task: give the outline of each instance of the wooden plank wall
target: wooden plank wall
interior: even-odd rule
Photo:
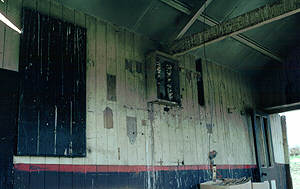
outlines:
[[[274,115],[270,115],[270,123],[272,138],[274,155],[274,159],[275,163],[282,164],[288,164],[288,161],[286,161],[284,151],[284,146],[282,128],[280,115],[276,114],[272,114]]]
[[[254,92],[248,85],[249,81],[241,74],[209,62],[203,62],[203,69],[205,100],[206,106],[198,106],[196,74],[192,74],[195,70],[195,60],[193,56],[187,55],[180,58],[180,65],[185,68],[180,75],[183,110],[174,108],[167,113],[162,106],[154,105],[154,111],[153,129],[152,131],[147,109],[145,89],[145,74],[137,73],[134,63],[132,72],[125,69],[125,59],[144,63],[145,53],[154,47],[154,43],[142,36],[133,33],[80,12],[62,6],[54,1],[38,0],[10,0],[1,5],[1,11],[6,9],[6,15],[20,27],[21,6],[34,8],[42,12],[74,23],[87,28],[88,33],[87,85],[87,157],[83,158],[24,157],[15,156],[14,161],[20,163],[102,165],[176,165],[180,164],[191,165],[208,164],[207,155],[210,150],[215,150],[219,153],[216,159],[216,164],[255,164],[253,141],[250,117],[244,114],[245,109],[255,105]],[[0,23],[0,37],[6,40],[0,40],[0,64],[2,68],[17,70],[18,64],[19,36]],[[107,101],[107,95],[106,74],[116,75],[116,80],[117,101]],[[131,144],[127,135],[126,122],[126,116],[137,117],[137,137],[135,142]],[[109,129],[104,128],[103,112],[107,106],[113,110],[113,128]],[[208,134],[208,125],[212,125],[212,133]],[[232,113],[228,113],[229,107]]]
[[[20,41],[19,34],[15,32],[6,26],[3,22],[0,22],[0,68],[5,68],[10,70],[17,71],[18,70],[19,50],[19,45]],[[20,28],[21,28],[21,12],[22,0],[13,0],[9,1],[5,1],[0,3],[0,12],[6,16],[10,21]]]

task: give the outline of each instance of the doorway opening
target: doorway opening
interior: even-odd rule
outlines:
[[[300,124],[299,126],[300,118],[300,110],[293,110],[295,111],[291,111],[285,112],[280,114],[280,116],[283,116],[283,121],[285,118],[286,126],[286,132],[288,147],[288,152],[286,152],[286,155],[289,160],[290,166],[290,171],[292,179],[292,184],[294,189],[299,188],[300,188]]]

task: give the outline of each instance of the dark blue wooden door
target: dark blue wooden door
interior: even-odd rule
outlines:
[[[13,156],[15,149],[16,145],[15,145],[17,129],[17,121],[18,83],[18,76],[17,72],[0,69],[0,188],[11,189],[13,182]]]

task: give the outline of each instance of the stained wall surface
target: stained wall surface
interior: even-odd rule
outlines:
[[[55,188],[73,185],[72,188],[113,187],[146,188],[190,188],[210,178],[208,152],[215,149],[218,153],[215,162],[219,170],[218,177],[231,177],[254,176],[256,167],[252,128],[250,116],[246,110],[255,107],[255,92],[250,86],[250,80],[245,76],[239,73],[209,62],[202,61],[203,71],[205,106],[198,105],[197,83],[195,58],[189,54],[178,58],[181,69],[180,76],[180,84],[182,99],[182,108],[172,108],[168,111],[164,111],[164,106],[153,105],[153,112],[147,104],[146,95],[145,75],[147,71],[137,72],[137,64],[145,64],[145,54],[149,51],[155,49],[155,43],[147,38],[80,12],[62,6],[54,1],[38,0],[10,0],[0,4],[0,11],[5,12],[7,17],[20,28],[21,20],[21,7],[28,7],[87,28],[87,112],[86,135],[87,153],[86,157],[78,158],[19,156],[14,156],[15,175],[14,180],[16,188]],[[7,69],[18,71],[19,53],[19,35],[0,22],[0,42],[0,67]],[[108,86],[107,74],[116,76],[116,96],[113,100],[107,97]],[[126,125],[128,117],[136,119],[137,132],[135,140],[130,140]],[[125,67],[126,59],[132,62],[132,70]]]

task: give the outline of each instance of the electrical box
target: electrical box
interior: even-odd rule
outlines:
[[[173,57],[172,56],[158,51],[155,51],[148,54],[146,58],[146,62],[147,92],[147,101],[149,102],[161,104],[166,105],[176,105],[180,106],[181,104],[180,88],[179,79],[179,75],[180,69],[178,64],[178,60]]]

